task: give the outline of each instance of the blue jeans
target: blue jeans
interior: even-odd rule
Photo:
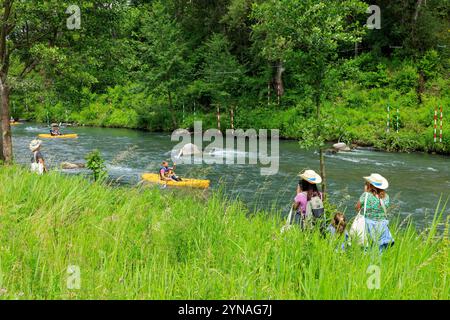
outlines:
[[[366,229],[368,236],[369,241],[373,244],[378,246],[380,251],[381,252],[394,245],[394,240],[392,236],[388,226],[389,222],[388,220],[382,220],[378,221],[366,218]]]

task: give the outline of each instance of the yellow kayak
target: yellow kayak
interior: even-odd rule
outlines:
[[[206,180],[188,179],[183,178],[182,181],[176,182],[178,181],[161,181],[159,176],[160,175],[151,173],[147,173],[142,175],[142,179],[148,182],[154,183],[158,183],[162,185],[166,184],[167,186],[184,187],[198,188],[205,189],[209,188],[210,184],[210,180]]]
[[[50,134],[39,134],[38,137],[41,138],[45,138],[68,139],[73,139],[78,138],[78,135],[76,134],[66,134],[57,136],[53,136]]]
[[[19,122],[10,122],[11,127],[12,126],[20,125],[23,123]]]

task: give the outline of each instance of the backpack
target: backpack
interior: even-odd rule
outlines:
[[[310,201],[308,201],[306,208],[306,217],[313,217],[317,219],[318,218],[322,217],[324,213],[324,205],[322,199],[318,196],[313,196]]]
[[[366,245],[367,241],[366,227],[365,214],[366,216],[367,201],[369,193],[365,192],[365,199],[363,207],[358,213],[353,222],[350,229],[350,237],[356,239],[357,243],[361,245]]]

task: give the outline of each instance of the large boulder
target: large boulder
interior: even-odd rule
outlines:
[[[351,151],[351,149],[347,144],[340,142],[342,143],[337,143],[333,145],[334,150],[336,150],[338,152],[347,152]]]
[[[173,131],[171,135],[172,137],[177,136],[188,136],[186,135],[192,136],[190,135],[194,134],[187,129],[182,128],[178,128]]]
[[[178,157],[185,156],[197,155],[202,154],[202,152],[195,144],[189,143],[182,147],[178,154]]]

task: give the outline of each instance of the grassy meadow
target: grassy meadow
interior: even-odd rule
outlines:
[[[187,194],[147,187],[115,188],[91,182],[83,177],[65,176],[55,172],[40,177],[33,175],[18,167],[0,167],[0,299],[449,299],[450,290],[449,239],[449,220],[440,221],[444,204],[439,205],[434,221],[426,230],[417,231],[410,222],[390,228],[396,241],[395,246],[380,255],[377,249],[365,251],[354,244],[343,251],[338,249],[341,240],[322,238],[318,232],[303,232],[293,229],[281,234],[280,229],[284,222],[280,214],[266,212],[250,213],[241,203],[225,201],[219,194]],[[72,276],[68,271],[69,266],[79,266],[80,281],[78,289],[68,285]],[[380,277],[379,288],[370,288],[373,266],[379,267]],[[444,224],[444,228],[437,228],[438,224]]]

